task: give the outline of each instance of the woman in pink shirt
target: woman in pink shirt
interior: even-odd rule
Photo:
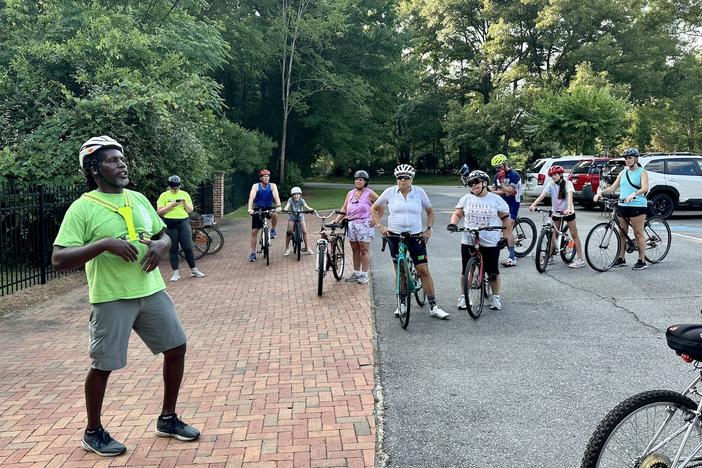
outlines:
[[[364,284],[369,282],[368,273],[370,260],[369,253],[369,246],[374,234],[373,223],[370,212],[371,205],[377,200],[378,196],[374,191],[368,188],[369,176],[365,170],[358,170],[354,175],[354,189],[348,192],[341,211],[346,212],[345,218],[348,222],[348,237],[352,249],[353,257],[354,273],[345,281]]]

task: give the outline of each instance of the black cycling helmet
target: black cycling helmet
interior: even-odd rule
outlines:
[[[168,178],[168,183],[169,187],[174,187],[172,188],[178,187],[180,186],[182,182],[180,177],[176,175],[173,175]]]
[[[488,174],[483,171],[479,170],[473,170],[468,176],[466,181],[468,185],[469,184],[474,181],[476,180],[480,180],[489,183],[489,178]]]
[[[621,156],[625,158],[631,156],[638,158],[640,155],[640,154],[637,148],[627,148]]]

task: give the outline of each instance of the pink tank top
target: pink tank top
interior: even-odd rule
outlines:
[[[354,189],[348,192],[347,197],[347,213],[346,218],[352,221],[359,220],[366,220],[371,218],[370,210],[371,204],[369,198],[371,190],[365,187],[361,195],[358,199],[353,198],[358,192]]]

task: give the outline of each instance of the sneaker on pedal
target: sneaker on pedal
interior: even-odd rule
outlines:
[[[109,433],[101,426],[92,431],[85,430],[81,443],[82,447],[87,451],[91,451],[103,457],[113,457],[123,454],[126,450],[125,446],[111,437]]]
[[[400,309],[398,306],[394,312],[394,316],[397,317],[401,316],[400,315]],[[404,305],[402,305],[402,306],[404,310]]]
[[[200,436],[200,432],[195,428],[185,423],[178,418],[176,414],[169,415],[160,415],[157,420],[155,431],[156,435],[162,437],[172,437],[181,441],[191,441],[196,439]]]
[[[634,266],[633,265],[632,270],[642,270],[647,268],[647,265],[645,261],[639,260],[638,260]]]
[[[180,275],[179,270],[174,270],[170,278],[171,283],[172,282],[175,282],[179,280],[180,279]]]
[[[467,310],[467,307],[465,297],[464,295],[461,295],[458,300],[457,308],[460,310]]]
[[[493,295],[492,298],[490,308],[493,310],[501,310],[502,308],[500,297],[499,295]]]
[[[550,265],[555,265],[555,258],[552,256],[550,256],[547,264]]]
[[[283,254],[283,256],[289,256],[290,254],[290,250],[289,248],[285,250]]]
[[[436,305],[431,308],[429,316],[434,317],[441,319],[445,319],[448,318],[450,314],[446,312],[441,309]]]
[[[517,263],[516,258],[508,258],[502,262],[501,263],[503,266],[508,267],[512,267],[517,265]]]
[[[270,237],[271,239],[275,239],[277,237],[277,233],[275,229],[271,229],[270,232]]]
[[[256,254],[254,253],[250,253],[249,257],[249,261],[252,262],[256,262]]]
[[[568,265],[571,268],[580,268],[585,266],[585,262],[580,258],[577,259]]]
[[[618,267],[622,267],[626,266],[626,262],[622,257],[618,257],[616,261],[614,262],[613,267],[614,268]]]

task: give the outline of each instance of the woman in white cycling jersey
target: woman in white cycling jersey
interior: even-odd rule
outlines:
[[[401,164],[393,171],[397,181],[397,186],[390,187],[384,191],[371,207],[371,214],[374,222],[381,234],[385,236],[389,233],[398,234],[405,232],[412,234],[422,234],[422,238],[411,238],[408,242],[408,249],[420,277],[430,305],[430,316],[445,320],[450,315],[439,308],[436,301],[434,284],[428,266],[426,243],[430,237],[435,216],[432,206],[426,193],[422,188],[411,185],[415,174],[414,168],[407,164]],[[397,257],[399,246],[399,239],[390,237],[388,243],[393,260]],[[381,221],[382,213],[387,205],[388,211],[388,226],[382,225]],[[427,228],[422,228],[422,211],[426,211],[427,221]],[[400,315],[397,309],[395,315]]]

